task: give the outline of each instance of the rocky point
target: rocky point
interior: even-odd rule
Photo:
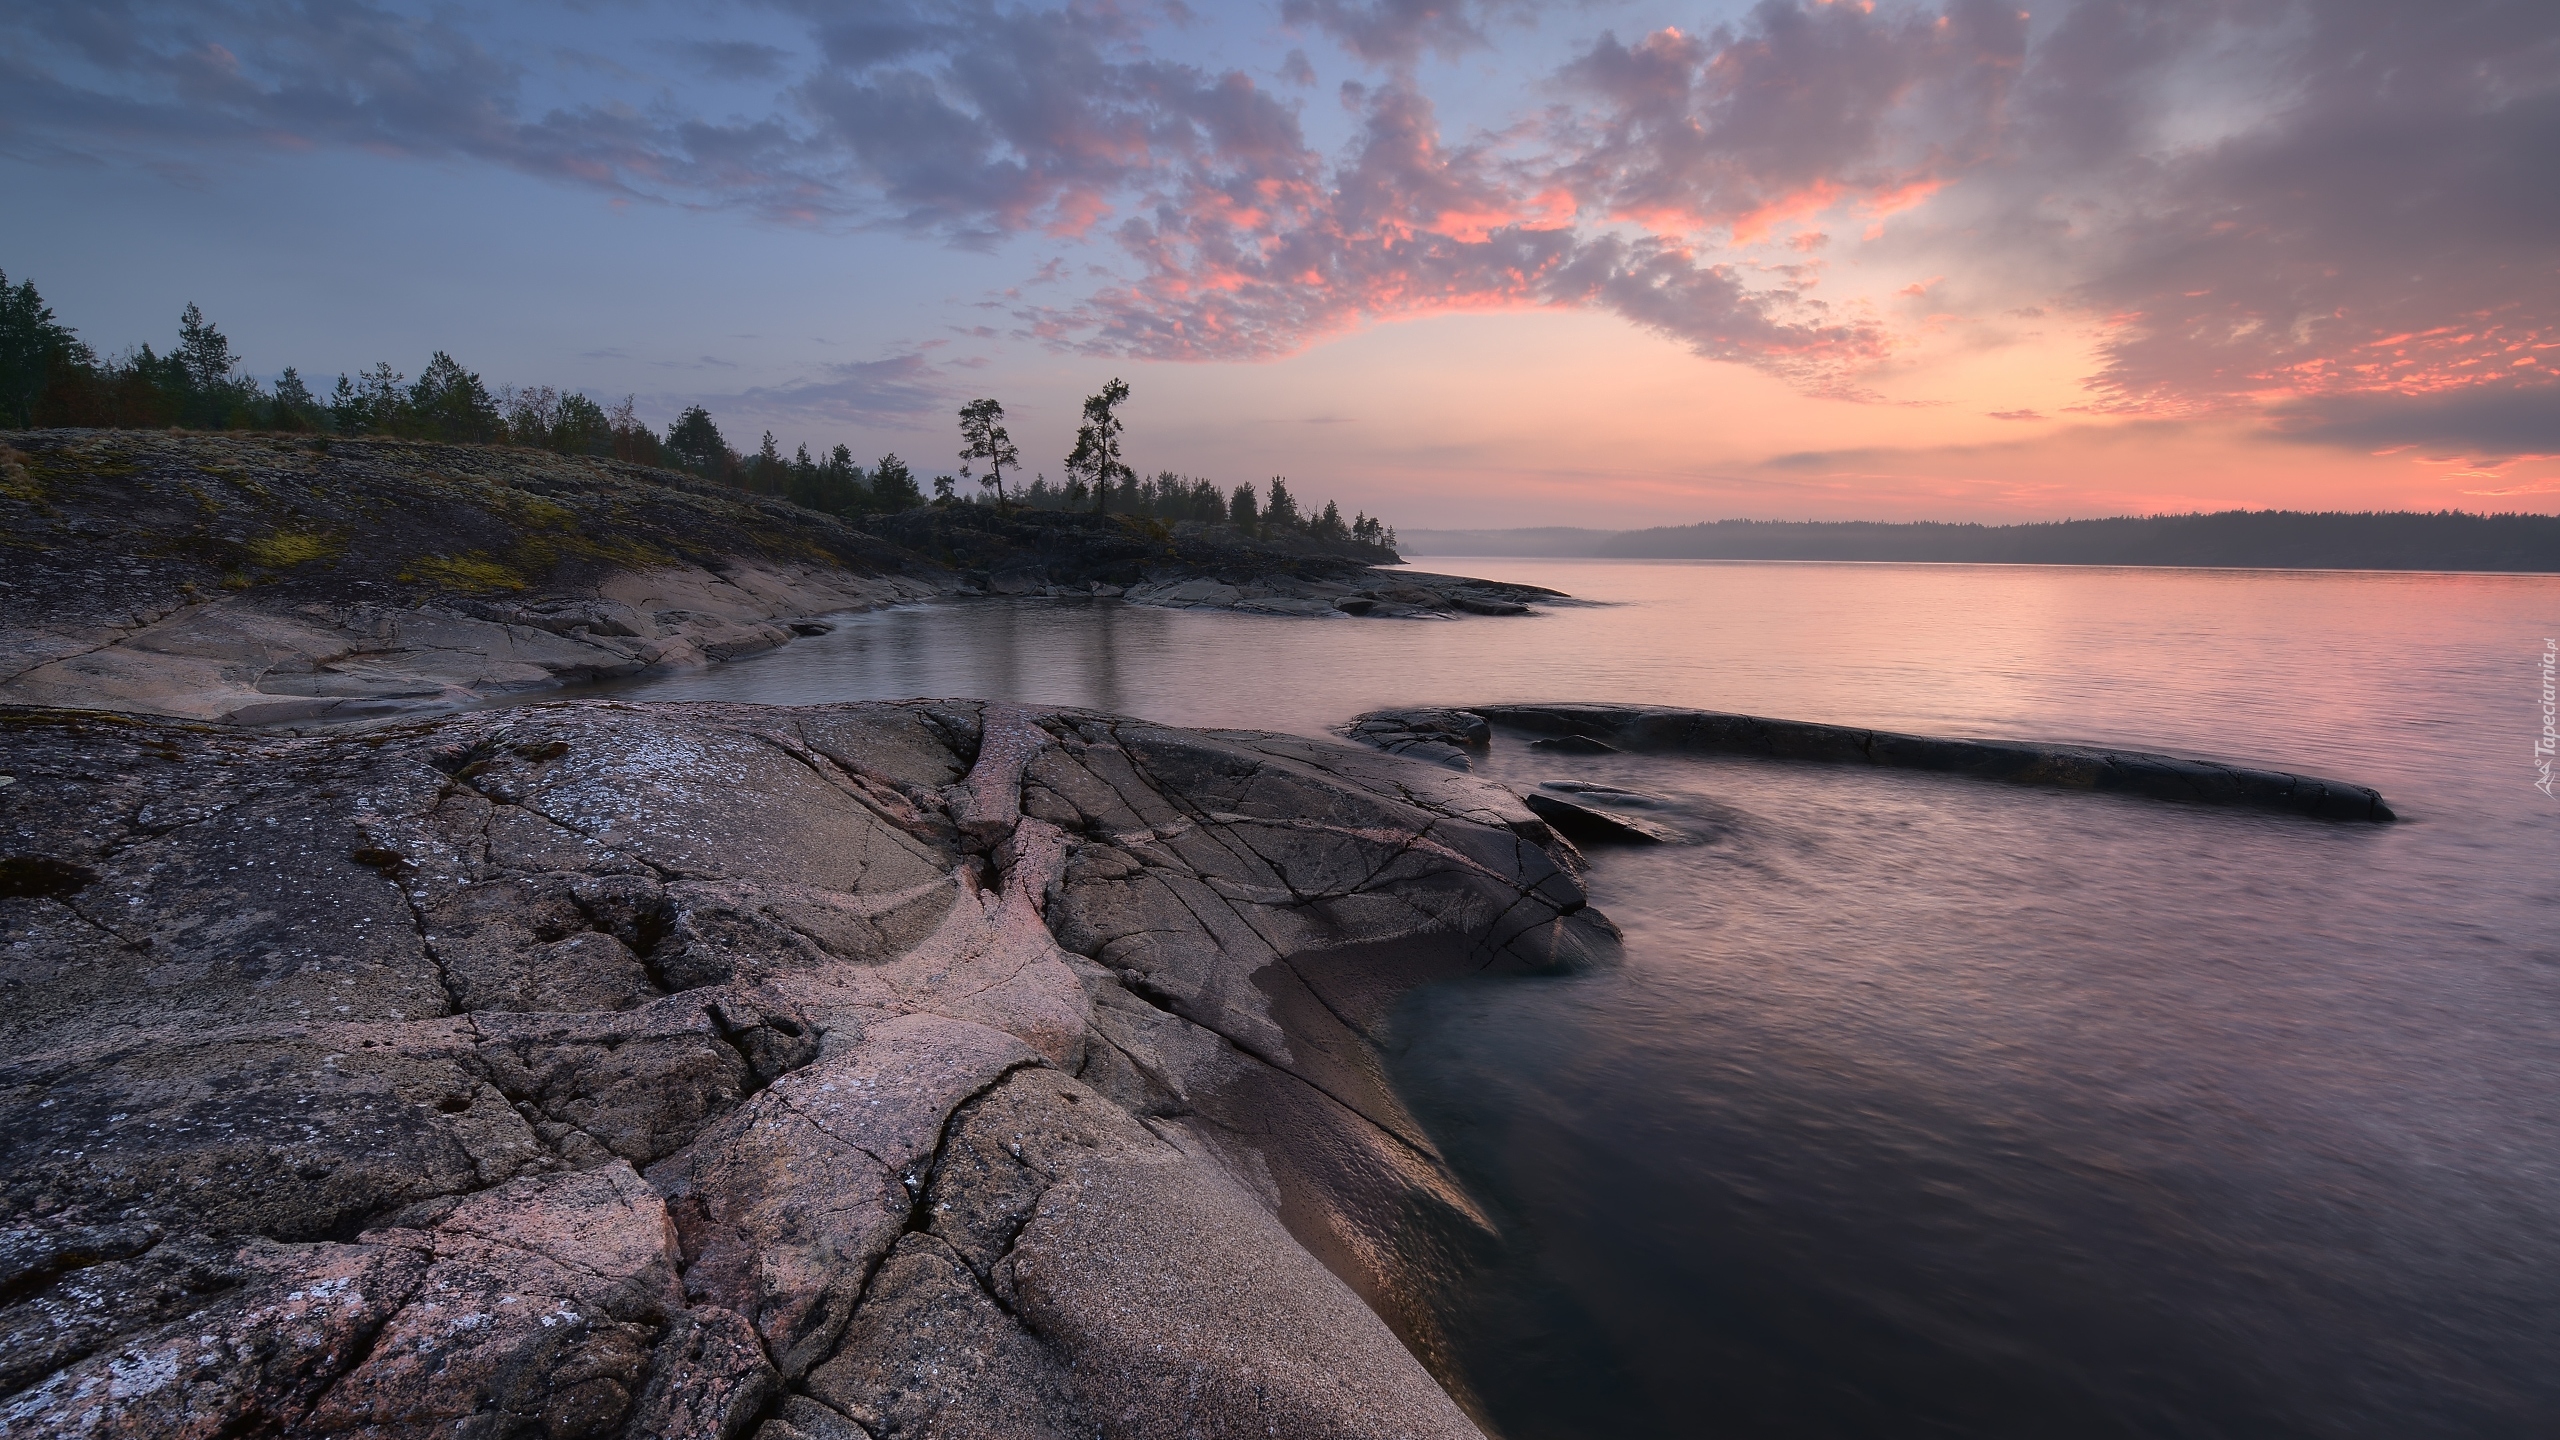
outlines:
[[[12,431],[0,454],[0,703],[110,709],[243,725],[334,723],[451,709],[529,692],[729,661],[830,629],[829,616],[940,597],[1039,596],[1322,618],[1427,619],[1519,615],[1564,598],[1539,588],[1379,567],[1398,558],[1385,548],[1115,516],[941,505],[854,521],[670,471],[526,449],[369,438],[108,431]]]
[[[1410,985],[1463,972],[1571,968],[1607,955],[1614,932],[1585,905],[1573,850],[1507,792],[1427,762],[1306,738],[1179,731],[1099,714],[947,701],[783,709],[583,702],[291,737],[96,714],[1,711],[0,1084],[0,1431],[12,1435],[927,1436],[1466,1436],[1477,1432],[1441,1383],[1429,1299],[1490,1231],[1384,1079],[1378,1048],[1386,1008]]]

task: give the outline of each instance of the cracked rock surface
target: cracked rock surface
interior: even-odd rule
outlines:
[[[295,738],[20,708],[0,713],[0,1092],[14,1121],[0,1147],[0,1435],[621,1436],[1467,1436],[1477,1432],[1441,1384],[1429,1299],[1489,1230],[1386,1082],[1379,1052],[1388,1006],[1412,984],[1463,973],[1576,966],[1606,956],[1615,935],[1584,903],[1573,851],[1510,794],[1425,762],[1291,736],[1175,730],[1088,712],[925,701],[796,709],[571,703]]]

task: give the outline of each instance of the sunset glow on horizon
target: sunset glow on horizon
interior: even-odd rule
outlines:
[[[488,10],[250,0],[138,3],[0,13],[0,261],[103,352],[168,340],[183,304],[202,304],[258,373],[325,377],[447,350],[490,381],[633,395],[659,423],[698,400],[743,449],[758,435],[955,470],[952,412],[978,394],[1003,399],[1031,468],[1056,472],[1081,398],[1116,373],[1131,381],[1131,461],[1234,483],[1278,474],[1409,527],[1669,524],[1728,517],[2013,520],[2234,508],[2560,511],[2560,15],[2531,4],[1992,2],[1531,5],[1297,0],[1247,7],[895,0]]]

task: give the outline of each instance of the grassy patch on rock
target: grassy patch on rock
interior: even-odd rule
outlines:
[[[457,556],[427,556],[420,559],[400,576],[404,580],[463,593],[489,593],[503,591],[520,591],[527,588],[528,581],[506,565],[479,553]]]
[[[840,519],[668,470],[525,449],[341,436],[321,447],[308,440],[234,432],[14,431],[0,451],[0,531],[8,534],[15,573],[0,591],[0,608],[22,616],[104,613],[175,602],[190,586],[211,589],[255,584],[287,599],[406,601],[580,587],[615,571],[741,560],[831,566],[870,574],[903,570],[911,556]]]
[[[242,549],[253,563],[273,569],[283,569],[332,558],[344,552],[346,543],[343,537],[316,531],[288,530],[278,532],[246,542]]]

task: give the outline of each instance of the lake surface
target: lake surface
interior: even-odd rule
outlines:
[[[1592,853],[1594,900],[1627,930],[1626,963],[1601,974],[1428,987],[1399,1016],[1398,1083],[1505,1233],[1502,1253],[1448,1309],[1477,1410],[1503,1436],[2521,1436],[2560,1431],[2560,807],[2533,789],[2543,637],[2560,635],[2560,579],[2010,567],[1432,559],[1427,567],[1549,585],[1595,602],[1523,620],[1311,621],[1037,601],[929,605],[850,618],[836,633],[723,668],[615,687],[629,697],[800,702],[938,694],[1080,704],[1178,723],[1321,731],[1381,704],[1558,699],[1649,701],[1936,733],[2103,742],[2241,760],[2376,785],[2405,819],[2390,827],[2322,823],[1915,775],[1725,759],[1545,756],[1498,744],[1490,771],[1513,785],[1589,780],[1648,791],[1690,844]]]

